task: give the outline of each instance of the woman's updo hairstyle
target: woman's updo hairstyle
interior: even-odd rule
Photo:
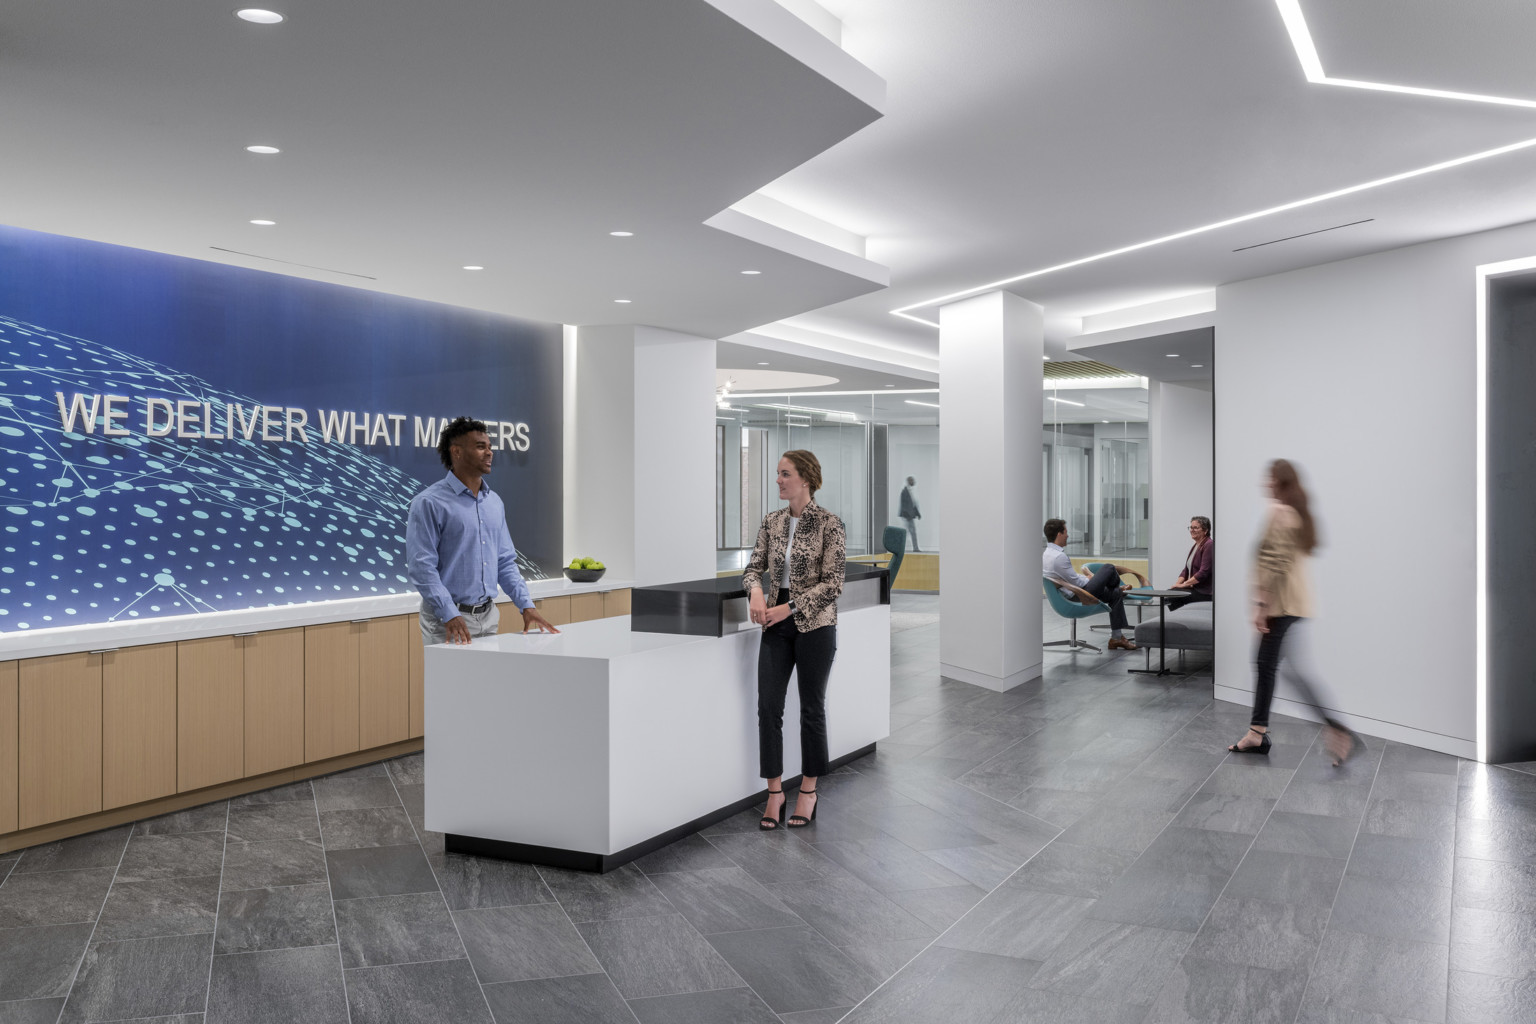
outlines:
[[[822,470],[818,459],[810,450],[790,450],[783,453],[782,458],[788,459],[795,467],[798,474],[807,485],[812,495],[822,487]]]

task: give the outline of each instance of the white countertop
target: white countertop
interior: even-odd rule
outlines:
[[[136,619],[20,631],[0,632],[0,661],[168,642],[414,613],[420,609],[420,597],[416,592],[372,597],[244,609],[197,614]],[[530,594],[537,599],[633,588],[635,581],[605,578],[594,583],[574,583],[562,578],[528,582]],[[509,600],[504,593],[498,592],[497,601]],[[623,618],[627,631],[629,619]]]
[[[630,616],[616,616],[559,626],[561,633],[517,632],[473,639],[469,645],[439,644],[429,648],[435,652],[440,650],[456,654],[488,656],[521,655],[609,660],[625,656],[698,643],[715,642],[718,637],[632,631]]]

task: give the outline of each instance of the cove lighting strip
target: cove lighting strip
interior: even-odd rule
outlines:
[[[1358,80],[1337,78],[1327,75],[1323,68],[1298,0],[1275,0],[1307,81],[1317,84],[1490,104],[1530,108],[1536,108],[1536,100],[1504,97]]]
[[[1488,713],[1488,604],[1487,581],[1488,555],[1488,490],[1487,383],[1488,364],[1487,307],[1488,283],[1491,278],[1524,271],[1536,270],[1536,256],[1477,266],[1476,271],[1476,376],[1475,380],[1476,412],[1475,606],[1476,757],[1479,762],[1486,763],[1489,755],[1487,731]]]
[[[939,322],[915,315],[910,311],[942,304],[1027,280],[1319,203],[1530,148],[1536,144],[1533,138],[1459,157],[1241,215],[971,287],[893,309],[891,314],[938,329]],[[1500,105],[1536,108],[1536,101],[1327,77],[1297,0],[1275,0],[1308,83],[1312,83]]]

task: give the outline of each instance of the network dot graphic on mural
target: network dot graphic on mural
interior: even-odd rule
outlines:
[[[406,575],[404,530],[408,504],[424,484],[352,445],[321,443],[313,431],[308,444],[248,439],[147,437],[136,422],[131,437],[104,437],[105,411],[98,410],[95,433],[63,430],[56,393],[133,395],[130,420],[141,420],[144,399],[210,403],[215,428],[222,430],[226,404],[255,408],[260,402],[117,349],[0,315],[0,632],[413,592]],[[518,554],[524,578],[543,578],[542,570]]]

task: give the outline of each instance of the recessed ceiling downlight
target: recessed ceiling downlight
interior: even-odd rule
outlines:
[[[250,145],[245,147],[247,152],[260,155],[276,155],[282,151],[277,147],[268,145]]]
[[[276,222],[274,220],[266,219],[253,219],[248,223],[258,226],[275,226]]]
[[[252,8],[237,10],[236,15],[241,19],[255,24],[274,25],[285,21],[284,15],[269,10]]]

